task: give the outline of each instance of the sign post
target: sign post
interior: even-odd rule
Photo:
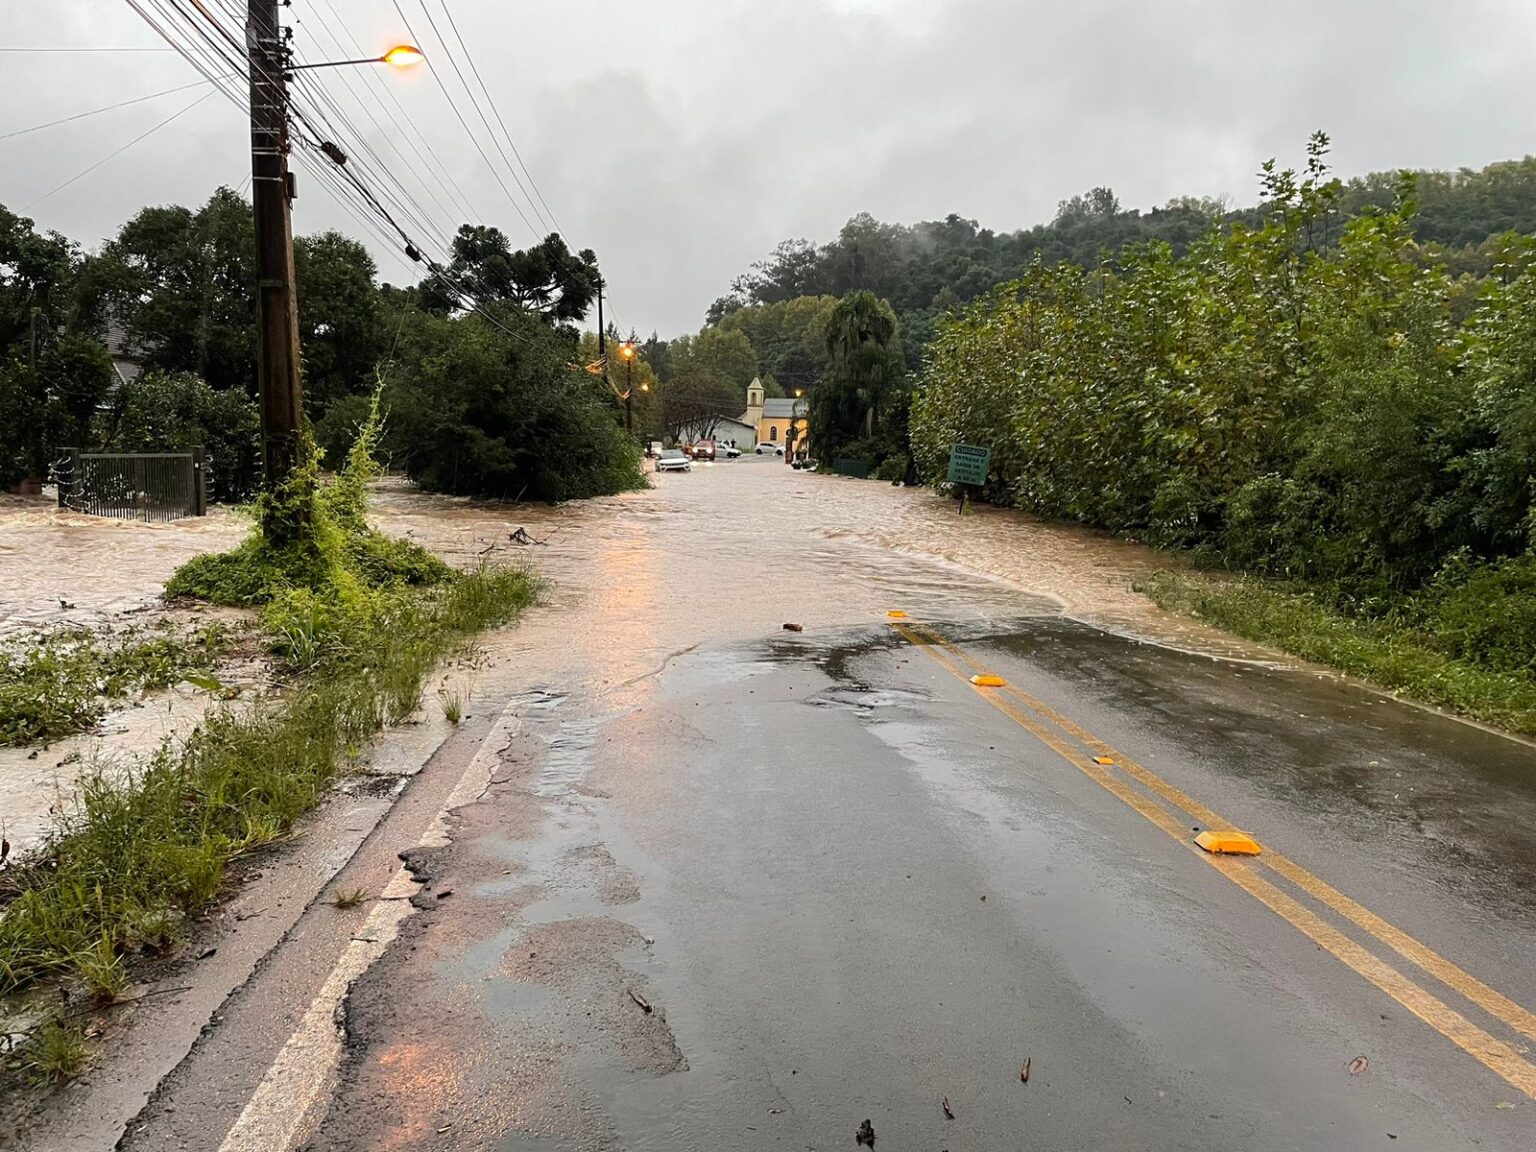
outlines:
[[[947,477],[948,481],[962,486],[960,515],[964,515],[968,496],[972,487],[979,489],[985,484],[990,464],[991,448],[961,444],[956,444],[952,447]]]

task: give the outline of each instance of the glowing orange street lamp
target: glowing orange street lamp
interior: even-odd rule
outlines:
[[[288,68],[289,72],[312,69],[380,63],[384,63],[397,67],[409,67],[424,61],[426,56],[414,45],[396,45],[379,57],[364,58],[327,62],[291,64]]]
[[[413,45],[406,44],[393,47],[380,57],[380,61],[397,67],[409,67],[422,62],[425,58],[423,53]]]
[[[633,365],[635,354],[635,346],[633,340],[628,340],[621,343],[619,352],[626,363],[626,389],[624,397],[625,401],[626,433],[633,434]]]

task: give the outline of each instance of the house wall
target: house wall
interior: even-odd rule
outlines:
[[[758,442],[785,443],[792,422],[787,418],[765,418],[760,421],[758,427]],[[807,420],[802,417],[794,422],[796,436],[802,447],[807,433]]]

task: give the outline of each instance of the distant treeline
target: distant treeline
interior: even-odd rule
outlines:
[[[1060,203],[1053,221],[1014,232],[997,232],[958,216],[910,225],[883,223],[864,213],[850,219],[836,238],[824,244],[789,239],[745,274],[708,311],[710,325],[741,308],[786,302],[801,297],[842,297],[853,290],[868,290],[889,303],[899,319],[908,365],[916,369],[939,316],[1020,275],[1031,263],[1115,266],[1120,251],[1130,244],[1164,243],[1181,256],[1217,222],[1260,226],[1270,207],[1235,208],[1219,200],[1187,196],[1146,211],[1123,208],[1111,188],[1100,187]],[[1536,233],[1536,156],[1455,172],[1433,171],[1416,173],[1416,210],[1409,232],[1425,248],[1424,258],[1443,262],[1454,275],[1486,275],[1496,259],[1488,238],[1507,232]],[[1392,207],[1400,172],[1377,172],[1341,183],[1332,212],[1336,224],[1371,209]],[[764,370],[775,373],[777,364],[765,360]]]

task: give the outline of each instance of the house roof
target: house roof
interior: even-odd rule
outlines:
[[[106,318],[102,342],[103,346],[114,359],[133,361],[137,359],[138,353],[132,342],[126,326],[119,321],[110,311]]]
[[[805,416],[807,412],[807,403],[804,399],[778,398],[765,400],[763,407],[763,417],[767,419],[786,419],[792,416],[799,417]]]

